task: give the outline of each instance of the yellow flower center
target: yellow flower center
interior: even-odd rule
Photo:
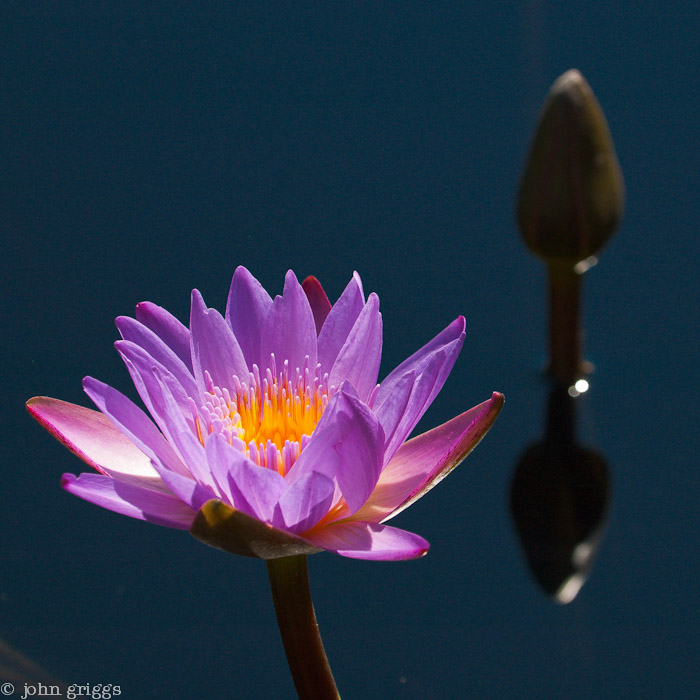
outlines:
[[[278,375],[273,354],[269,367],[262,378],[256,364],[245,383],[234,376],[230,387],[217,387],[210,382],[206,403],[201,410],[207,424],[204,429],[200,418],[197,422],[198,435],[201,445],[205,443],[206,434],[222,433],[231,445],[242,451],[250,459],[259,466],[274,469],[284,476],[294,463],[313,432],[333,392],[328,386],[328,374],[321,376],[320,365],[310,370],[307,356],[304,367],[290,372],[287,360]]]

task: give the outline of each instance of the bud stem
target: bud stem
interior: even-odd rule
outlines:
[[[339,700],[339,695],[325,653],[316,619],[310,591],[306,555],[293,556],[267,560],[268,573],[279,627],[288,662],[297,691],[300,700]]]
[[[581,276],[571,268],[554,264],[549,264],[549,338],[550,358],[549,373],[556,381],[569,385],[582,376],[585,372],[582,356],[583,335],[580,323],[580,310]]]

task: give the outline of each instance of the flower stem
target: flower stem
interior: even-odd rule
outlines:
[[[294,556],[267,560],[268,573],[278,622],[288,662],[300,700],[339,700],[339,695],[325,653],[314,611],[309,585],[306,555]]]
[[[570,384],[585,373],[585,365],[582,359],[582,347],[583,335],[580,322],[580,300],[581,276],[571,268],[549,265],[549,302],[550,306],[549,327],[549,336],[550,358],[549,373],[555,380],[563,384]]]

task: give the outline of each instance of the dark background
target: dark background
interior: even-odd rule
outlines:
[[[465,3],[314,3],[2,2],[0,184],[3,386],[0,611],[0,639],[66,683],[118,683],[125,698],[287,698],[295,695],[277,631],[264,564],[207,548],[184,532],[158,528],[101,510],[61,492],[60,475],[84,466],[30,420],[22,405],[31,395],[44,394],[88,405],[79,382],[88,373],[133,394],[128,375],[111,345],[118,336],[111,320],[143,300],[155,301],[187,321],[190,288],[198,287],[210,305],[223,310],[234,266],[246,264],[272,294],[281,293],[284,271],[316,275],[335,300],[355,268],[383,304],[385,374],[461,312],[467,319],[467,339],[456,368],[419,428],[434,426],[500,390],[507,396],[505,409],[487,439],[451,477],[394,522],[427,538],[433,546],[427,558],[409,563],[364,563],[324,554],[310,558],[312,588],[324,641],[343,698],[479,699],[697,698],[699,622],[698,313],[698,11],[696,3],[469,2]],[[579,411],[581,441],[605,456],[614,483],[606,533],[591,577],[571,605],[557,605],[542,593],[527,568],[508,510],[508,488],[520,453],[542,434],[546,388],[538,374],[545,360],[545,287],[543,266],[526,252],[514,224],[514,196],[540,105],[553,79],[572,66],[583,71],[606,112],[626,180],[627,212],[623,225],[585,281],[586,352],[597,368]]]

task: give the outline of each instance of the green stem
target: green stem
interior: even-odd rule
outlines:
[[[268,573],[278,622],[288,662],[297,691],[300,700],[339,700],[339,695],[325,653],[314,611],[309,585],[306,555],[294,556],[267,560]]]

